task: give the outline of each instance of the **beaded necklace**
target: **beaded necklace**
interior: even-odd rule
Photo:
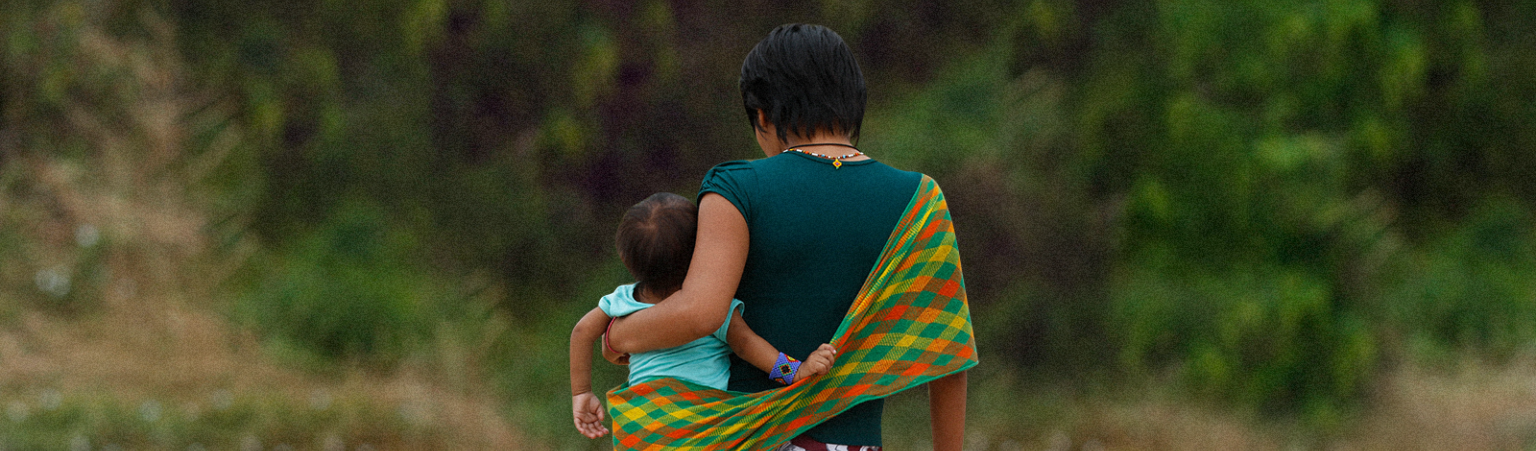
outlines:
[[[833,160],[833,165],[835,169],[840,169],[842,164],[841,160],[858,156],[865,155],[853,145],[838,143],[814,143],[810,144],[805,144],[797,146],[793,146],[782,151],[780,154],[791,151],[816,157]],[[803,151],[798,147],[819,146],[824,146],[826,145],[847,147],[854,150],[854,152],[846,155],[838,156],[830,156],[812,152]]]

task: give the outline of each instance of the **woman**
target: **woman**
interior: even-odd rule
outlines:
[[[748,54],[743,64],[740,84],[746,112],[766,159],[723,163],[706,174],[699,196],[699,224],[694,256],[682,288],[657,306],[615,321],[610,326],[608,345],[614,352],[633,353],[680,345],[718,330],[734,297],[747,303],[743,319],[755,331],[790,356],[805,356],[832,338],[917,187],[922,174],[894,169],[866,156],[853,145],[859,135],[867,93],[863,77],[850,49],[835,32],[822,26],[794,24],[777,27]],[[827,450],[829,444],[878,450],[883,403],[877,400],[860,404],[807,431],[783,449]],[[960,372],[929,383],[935,450],[960,450],[963,443],[966,373]],[[754,392],[781,387],[756,368],[733,356],[729,390]]]

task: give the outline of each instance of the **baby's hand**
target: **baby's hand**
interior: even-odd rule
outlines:
[[[803,380],[824,374],[828,372],[835,362],[836,354],[836,349],[829,344],[823,344],[802,362],[795,375],[796,380]]]
[[[585,436],[591,439],[596,439],[610,432],[603,424],[604,416],[602,403],[591,391],[571,396],[575,426]]]

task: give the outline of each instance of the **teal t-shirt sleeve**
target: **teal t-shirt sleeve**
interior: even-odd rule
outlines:
[[[749,194],[756,183],[756,178],[752,168],[748,162],[743,160],[724,162],[710,169],[703,180],[696,200],[701,200],[706,193],[717,193],[733,204],[750,224],[751,204]]]
[[[599,302],[599,308],[607,315],[614,318],[622,317],[651,306],[651,304],[647,304],[636,301],[633,296],[633,292],[634,284],[626,284],[618,287],[611,293],[601,298]]]
[[[732,298],[730,308],[726,317],[722,324],[713,335],[722,342],[729,343],[727,337],[729,326],[734,315],[738,315],[744,310],[744,302],[737,299]]]

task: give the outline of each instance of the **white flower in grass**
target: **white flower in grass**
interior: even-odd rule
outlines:
[[[69,293],[71,281],[69,271],[63,267],[41,269],[35,274],[34,281],[39,290],[56,298],[61,298]]]
[[[100,233],[97,228],[90,224],[81,224],[76,229],[75,238],[78,245],[83,248],[87,248],[94,247],[100,240]]]
[[[62,403],[62,395],[58,390],[50,388],[42,391],[39,395],[39,405],[46,411],[52,411],[58,409]]]
[[[139,408],[139,416],[146,422],[155,423],[161,418],[162,414],[161,406],[155,399],[142,402]]]
[[[233,396],[228,390],[220,389],[214,392],[211,396],[211,403],[215,410],[222,411],[232,407]]]
[[[344,442],[338,435],[331,433],[326,436],[323,441],[322,448],[325,451],[345,451],[346,447]]]
[[[13,422],[21,422],[26,420],[30,413],[27,405],[21,401],[11,401],[6,408],[6,416]]]

